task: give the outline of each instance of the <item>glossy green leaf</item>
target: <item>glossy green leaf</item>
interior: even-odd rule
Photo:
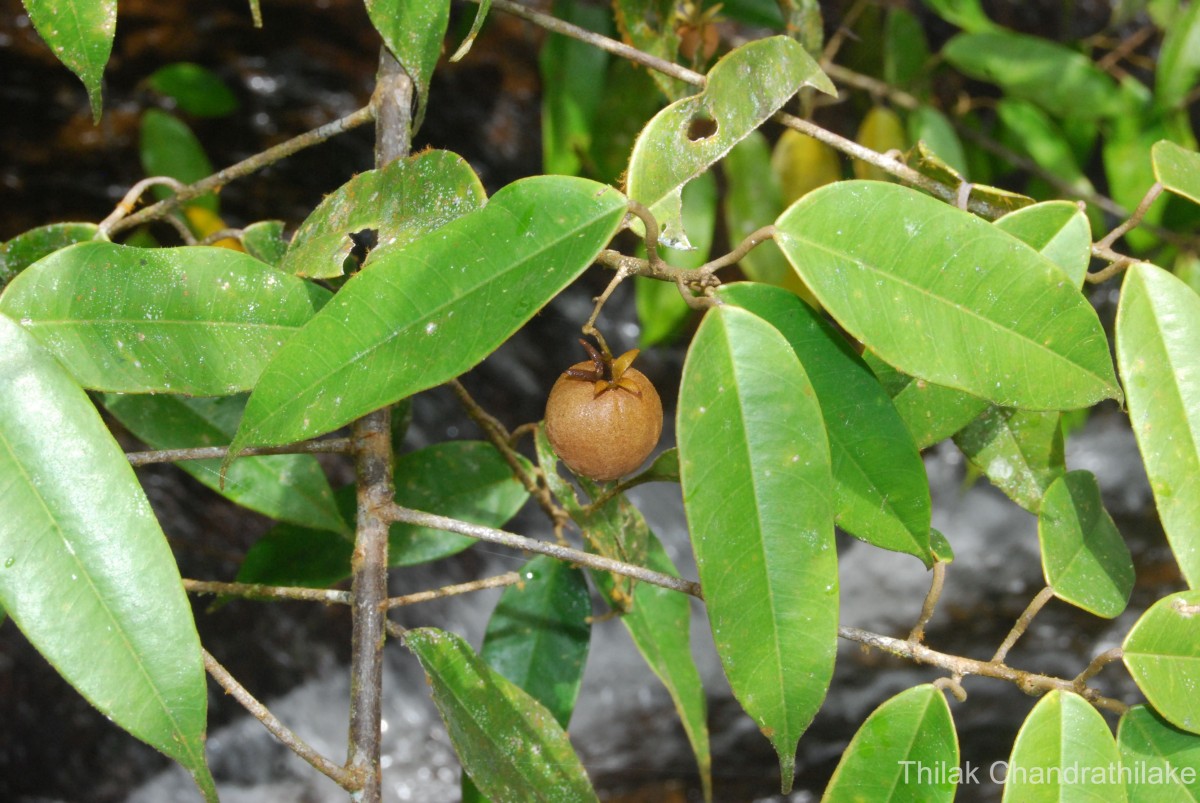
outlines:
[[[200,117],[218,117],[231,114],[238,109],[237,99],[222,79],[212,71],[200,65],[187,62],[181,62],[161,67],[146,79],[149,86],[158,93],[174,99],[183,112]]]
[[[500,454],[488,443],[472,441],[448,441],[398,456],[394,467],[395,502],[404,506],[491,527],[502,527],[522,507],[529,495]],[[350,576],[351,540],[313,529],[284,524],[272,529],[250,548],[239,572],[238,581],[253,583],[323,587]],[[389,528],[389,565],[394,567],[422,564],[454,555],[474,545],[475,539],[447,532],[395,522]],[[353,522],[357,511],[354,486],[348,486],[335,492],[337,506],[344,521]],[[246,458],[232,465],[229,476],[237,465],[251,458]]]
[[[1200,154],[1181,147],[1170,141],[1163,140],[1154,144],[1151,150],[1151,155],[1155,178],[1169,191],[1200,204]]]
[[[613,0],[613,11],[622,39],[642,51],[670,62],[675,62],[680,42],[679,34],[676,29],[675,0]],[[649,74],[662,92],[670,100],[675,100],[690,92],[692,87],[677,79],[650,69]]]
[[[580,761],[553,715],[523,690],[486,665],[460,636],[432,628],[411,629],[403,636],[404,644],[416,655],[426,673],[437,706],[464,769],[484,795],[495,800],[544,801],[554,803],[597,800]]]
[[[382,168],[361,173],[326,197],[296,232],[280,266],[283,271],[309,277],[326,278],[342,275],[344,262],[356,245],[350,235],[369,230],[375,233],[376,244],[367,255],[364,267],[373,264],[387,253],[404,247],[422,235],[483,206],[486,200],[485,192],[476,174],[462,158],[448,151],[432,150],[392,162]]]
[[[931,510],[929,486],[923,463],[911,435],[879,382],[849,344],[809,306],[789,292],[760,284],[738,283],[721,287],[720,297],[757,315],[782,333],[794,350],[817,395],[830,447],[836,523],[852,535],[884,548],[915,555],[929,566],[934,562],[928,544]]]
[[[288,241],[283,237],[284,223],[279,220],[267,220],[253,223],[245,227],[242,231],[241,242],[247,253],[259,260],[274,267],[279,267],[288,248]]]
[[[1058,479],[1047,489],[1038,521],[1038,529],[1045,580],[1058,598],[1104,618],[1113,618],[1125,610],[1134,582],[1134,568],[1129,550],[1115,524],[1103,507],[1100,490],[1094,475],[1086,471],[1071,471]]]
[[[1144,613],[1128,634],[1123,645],[1125,663],[1139,688],[1159,714],[1173,725],[1194,734],[1200,733],[1200,697],[1195,693],[1200,680],[1200,591],[1178,592],[1161,599]]]
[[[659,254],[669,264],[676,267],[692,269],[698,268],[708,260],[715,231],[718,192],[716,180],[712,173],[704,173],[684,187],[682,212],[684,225],[691,234],[693,250],[684,251],[665,247],[660,248]],[[681,296],[678,286],[672,283],[637,276],[635,285],[637,310],[641,329],[639,346],[643,349],[671,339],[681,330],[691,315],[691,309]]]
[[[284,443],[327,432],[380,407],[453,378],[485,358],[583,271],[615,233],[627,210],[624,196],[600,184],[576,178],[545,176],[522,180],[504,187],[482,209],[451,222],[402,249],[391,252],[349,280],[333,300],[272,360],[251,397],[234,447]]]
[[[450,57],[449,62],[457,62],[467,55],[484,23],[491,5],[491,0],[480,0],[475,16],[470,29],[463,41]]]
[[[912,13],[901,8],[892,8],[888,12],[885,24],[884,79],[891,85],[909,87],[915,84],[928,65],[930,55],[924,31],[919,19]]]
[[[1003,800],[1018,803],[1066,803],[1070,801],[1101,800],[1119,802],[1125,800],[1125,789],[1117,780],[1118,755],[1114,738],[1102,715],[1079,695],[1055,689],[1042,697],[1026,719],[1019,732],[1007,765]]]
[[[364,0],[371,23],[381,36],[385,45],[412,79],[416,90],[418,105],[413,131],[419,128],[425,113],[431,77],[439,57],[449,21],[450,0]]]
[[[50,47],[58,59],[83,81],[89,96],[93,119],[99,121],[102,109],[102,84],[103,72],[110,55],[115,34],[117,15],[117,0],[22,0],[36,31]]]
[[[993,31],[1000,28],[988,18],[981,5],[979,0],[923,0],[924,5],[931,9],[935,14],[969,32]]]
[[[1040,409],[1068,409],[1089,406],[1105,398],[1121,398],[1103,330],[1090,303],[1069,282],[1058,267],[1024,243],[976,217],[906,187],[882,182],[842,182],[814,191],[791,207],[777,222],[776,241],[822,304],[845,329],[895,368],[924,380],[962,390],[1001,405]]]
[[[967,162],[963,145],[952,123],[942,112],[930,106],[922,106],[908,114],[908,126],[909,140],[914,143],[922,143],[956,173],[963,177],[968,173]]]
[[[629,197],[646,205],[661,223],[663,243],[687,249],[688,240],[681,223],[681,187],[714,164],[786,103],[803,85],[812,86],[835,95],[832,83],[796,41],[779,36],[753,41],[727,54],[710,70],[705,91],[676,102],[659,112],[644,128],[633,149],[628,172]]]
[[[944,563],[951,563],[954,559],[953,549],[943,534],[934,528],[930,529],[930,546],[937,562]]]
[[[967,76],[999,85],[1011,97],[1032,101],[1049,113],[1060,116],[1093,119],[1118,114],[1117,89],[1113,80],[1088,57],[1063,45],[1042,38],[1005,31],[996,30],[956,35],[943,47],[944,58]]]
[[[1155,97],[1161,107],[1168,108],[1183,106],[1200,78],[1200,5],[1191,2],[1165,30],[1155,70]]]
[[[1159,517],[1183,574],[1191,588],[1200,587],[1200,490],[1194,482],[1200,471],[1200,356],[1195,347],[1200,334],[1200,298],[1178,278],[1148,263],[1137,263],[1128,270],[1122,288],[1116,323],[1117,357],[1128,400],[1128,413],[1155,499]]]
[[[579,569],[550,556],[536,556],[520,569],[522,582],[505,589],[488,623],[481,651],[482,656],[489,666],[520,687],[545,706],[563,728],[567,727],[580,688],[590,640],[591,597],[584,575]]]
[[[0,289],[17,274],[44,257],[58,250],[77,243],[90,241],[98,236],[99,228],[93,223],[56,223],[29,230],[0,245]]]
[[[224,395],[252,388],[273,354],[311,318],[330,295],[326,290],[281,273],[243,253],[223,248],[193,246],[163,249],[143,249],[93,241],[53,253],[19,275],[0,298],[0,311],[18,321],[57,356],[85,388],[123,392],[165,392],[195,395]]]
[[[672,448],[662,452],[645,471],[635,477],[632,482],[627,483],[627,487],[650,482],[679,482],[678,449]]]
[[[822,797],[823,803],[839,803],[843,801],[927,801],[953,801],[957,784],[962,779],[951,774],[960,770],[957,736],[951,714],[942,691],[929,684],[907,689],[876,708],[859,729],[845,751]]]
[[[917,379],[897,371],[868,349],[861,355],[892,399],[893,405],[908,428],[918,449],[924,449],[953,435],[978,417],[989,405],[987,401],[955,389]]]
[[[591,147],[597,111],[605,94],[605,81],[609,59],[608,54],[588,43],[559,34],[549,33],[539,53],[539,66],[542,83],[541,104],[543,171],[548,174],[577,175],[582,171],[583,159]],[[554,6],[554,17],[602,34],[611,35],[611,16],[606,8],[565,0],[558,0]]]
[[[1037,513],[1041,506],[1043,495],[1050,484],[1065,473],[1064,446],[1059,413],[1030,411],[990,406],[974,421],[954,436],[955,443],[978,470],[987,476],[992,483],[1018,504],[1031,512]]]
[[[16,323],[0,315],[0,510],[0,603],[29,640],[73,687],[119,726],[184,765],[210,801],[217,798],[204,756],[207,692],[198,636],[172,553],[121,448],[115,442],[87,396],[50,354]]]
[[[1139,803],[1171,803],[1200,800],[1200,736],[1176,729],[1146,706],[1135,706],[1121,716],[1117,734],[1117,741],[1129,799]]]
[[[828,443],[817,397],[790,344],[772,326],[746,311],[727,305],[709,310],[690,346],[683,371],[677,425],[684,504],[715,643],[733,693],[775,747],[780,759],[783,792],[791,790],[796,744],[824,699],[835,661],[838,606],[837,558],[833,545],[833,486]]]
[[[1005,215],[994,223],[997,227],[1028,244],[1064,271],[1076,287],[1082,287],[1091,257],[1091,228],[1086,215],[1073,203],[1066,201],[1049,201],[1030,206]]]
[[[170,114],[156,109],[148,109],[142,116],[140,138],[140,155],[143,168],[148,176],[165,176],[186,184],[193,183],[215,172],[201,144],[189,127],[182,121]],[[216,193],[208,193],[188,201],[187,206],[197,206],[214,213],[219,209]],[[158,184],[152,189],[156,198],[163,199],[174,193],[167,187]]]
[[[1153,110],[1153,99],[1149,89],[1131,77],[1120,84],[1120,96],[1123,106],[1122,113],[1107,123],[1101,151],[1109,195],[1126,210],[1133,211],[1156,180],[1151,154],[1154,144],[1170,135],[1163,117]],[[1156,238],[1142,226],[1127,232],[1124,238],[1132,248],[1144,249],[1158,242]],[[1163,196],[1151,205],[1143,217],[1144,226],[1161,224],[1168,196]]]
[[[1015,150],[1019,153],[1025,153],[1040,167],[1069,184],[1076,193],[1083,195],[1094,193],[1094,188],[1079,165],[1069,142],[1061,129],[1048,114],[1029,101],[1008,98],[997,102],[996,109],[998,116],[1003,124]]]
[[[248,457],[233,464],[222,481],[219,471],[220,459],[180,461],[177,465],[204,485],[238,504],[272,518],[318,529],[349,533],[349,526],[338,510],[325,474],[314,456],[297,454]],[[232,439],[244,409],[245,397],[241,395],[216,398],[194,398],[172,395],[125,395],[107,394],[103,400],[105,408],[136,436],[153,449],[169,449],[225,445]]]

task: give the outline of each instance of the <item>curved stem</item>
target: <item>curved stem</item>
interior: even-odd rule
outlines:
[[[1017,641],[1025,632],[1035,616],[1054,595],[1052,587],[1047,586],[1038,593],[1019,617],[1017,621],[991,660],[995,663],[1002,663],[1011,649]]]

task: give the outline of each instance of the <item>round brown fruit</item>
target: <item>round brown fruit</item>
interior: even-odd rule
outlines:
[[[660,398],[652,384],[639,370],[627,367],[632,357],[624,355],[608,365],[608,376],[595,376],[596,361],[579,362],[559,377],[549,394],[545,414],[546,434],[556,453],[575,473],[597,481],[616,480],[639,467],[653,451],[661,435],[663,412]],[[613,363],[620,371],[614,379]]]

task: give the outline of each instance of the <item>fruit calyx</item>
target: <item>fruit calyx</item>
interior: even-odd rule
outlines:
[[[583,381],[594,382],[594,398],[609,390],[622,389],[640,398],[642,394],[639,385],[624,375],[640,352],[640,349],[632,349],[614,358],[606,348],[602,351],[595,348],[592,344],[581,338],[579,341],[588,353],[593,365],[588,369],[573,367],[565,372],[566,376]]]

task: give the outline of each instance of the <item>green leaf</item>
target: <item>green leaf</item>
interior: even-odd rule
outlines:
[[[1126,210],[1135,210],[1156,179],[1151,156],[1154,144],[1170,134],[1162,115],[1153,111],[1153,99],[1147,87],[1129,77],[1119,86],[1124,107],[1123,113],[1107,122],[1102,147],[1102,155],[1109,195]],[[1143,250],[1157,242],[1157,238],[1143,228],[1136,228],[1126,233],[1125,238],[1131,247]],[[1150,206],[1142,220],[1144,226],[1161,224],[1167,199],[1164,195]]]
[[[402,640],[418,658],[432,687],[433,697],[466,773],[486,796],[495,800],[546,801],[556,803],[597,800],[581,763],[567,739],[567,735],[548,710],[513,683],[487,666],[459,636],[432,628],[408,630]]]
[[[485,358],[561,290],[583,272],[616,231],[626,212],[626,198],[601,184],[576,178],[541,176],[507,185],[482,209],[451,222],[402,249],[392,251],[346,282],[338,295],[271,361],[250,400],[231,455],[246,445],[286,443],[327,432],[383,406],[453,378]]]
[[[1200,800],[1200,736],[1176,729],[1146,706],[1135,706],[1121,716],[1117,734],[1117,742],[1122,764],[1122,771],[1127,772],[1126,789],[1130,799],[1142,803],[1174,803],[1181,800]]]
[[[1030,713],[1018,734],[1008,765],[1003,800],[1033,803],[1094,800],[1125,801],[1124,787],[1117,782],[1114,771],[1118,764],[1118,754],[1113,736],[1101,714],[1079,695],[1055,689],[1044,696]]]
[[[908,115],[908,126],[909,140],[915,144],[922,143],[951,170],[962,177],[968,172],[966,155],[961,141],[952,123],[942,112],[930,106],[921,106]]]
[[[1009,213],[997,220],[994,225],[1028,244],[1064,271],[1077,288],[1082,287],[1091,257],[1091,229],[1086,215],[1073,203],[1066,201],[1047,201]]]
[[[1093,119],[1111,116],[1119,112],[1116,83],[1088,57],[1067,47],[1042,38],[1005,31],[995,30],[958,34],[944,46],[942,53],[946,60],[969,77],[999,85],[1012,97],[1031,101],[1052,114],[1062,117]]]
[[[91,223],[56,223],[29,230],[0,245],[0,290],[17,274],[44,257],[58,250],[77,243],[89,241],[96,238],[99,232],[99,227]]]
[[[198,636],[172,553],[121,448],[116,444],[87,396],[49,353],[17,324],[0,315],[0,510],[0,603],[29,640],[73,687],[119,726],[187,767],[209,800],[217,798],[204,756],[207,692]]]
[[[1155,96],[1159,106],[1167,109],[1183,106],[1200,76],[1200,5],[1191,2],[1165,30],[1155,71]]]
[[[279,272],[245,254],[225,248],[199,247],[144,249],[92,241],[55,252],[17,276],[0,299],[0,311],[18,321],[58,357],[84,388],[122,392],[165,392],[195,395],[223,395],[253,388],[269,359],[314,313],[329,296],[328,291]]]
[[[546,707],[563,728],[567,727],[579,692],[590,641],[591,596],[582,571],[558,559],[545,555],[534,557],[521,570],[522,582],[505,589],[488,623],[481,651],[482,657],[491,668],[526,691],[536,700]]]
[[[683,218],[685,227],[692,233],[693,250],[683,251],[672,248],[660,248],[660,256],[669,264],[676,267],[692,269],[698,268],[708,260],[715,231],[717,198],[718,194],[716,180],[712,173],[704,173],[683,189]],[[673,283],[637,276],[635,286],[638,317],[641,325],[640,348],[645,349],[658,343],[670,340],[681,330],[691,315],[691,309],[681,296],[678,286]]]
[[[147,77],[147,84],[158,93],[174,99],[183,112],[200,117],[218,117],[231,114],[238,109],[237,99],[222,79],[209,69],[195,63],[181,62],[162,67]]]
[[[1154,144],[1151,150],[1151,155],[1155,178],[1167,190],[1200,205],[1200,155],[1167,140],[1163,140]],[[1200,9],[1200,3],[1195,8]]]
[[[867,349],[861,355],[892,399],[893,405],[908,428],[918,449],[924,449],[953,435],[974,420],[989,406],[984,399],[950,388],[920,380],[899,372]]]
[[[587,154],[591,146],[596,113],[605,94],[605,79],[609,62],[608,54],[588,43],[559,34],[549,33],[543,43],[539,55],[539,67],[542,84],[542,137],[543,171],[548,174],[579,175],[583,165],[583,156]],[[604,7],[559,0],[554,4],[554,17],[606,35],[611,34],[610,13]]]
[[[308,277],[327,278],[343,275],[343,264],[355,245],[350,235],[367,230],[374,231],[377,244],[367,255],[364,268],[390,252],[404,247],[422,235],[483,206],[487,198],[478,177],[462,158],[448,151],[432,149],[404,159],[395,160],[382,168],[361,173],[326,197],[296,232],[280,266],[282,271]]]
[[[348,534],[351,530],[337,508],[326,475],[314,456],[297,454],[249,457],[232,464],[223,481],[219,473],[220,459],[180,461],[177,465],[204,485],[238,504],[272,518],[304,526]],[[193,398],[171,395],[107,395],[103,399],[104,407],[138,438],[154,449],[169,449],[224,445],[232,439],[244,409],[246,399],[242,395],[218,398]]]
[[[907,374],[983,397],[998,405],[1040,409],[1070,409],[1091,405],[1105,398],[1121,399],[1104,332],[1091,305],[1052,262],[1016,238],[981,219],[905,187],[886,183],[851,181],[820,188],[801,199],[778,219],[776,240],[813,293],[844,328],[890,364]]]
[[[865,115],[858,129],[856,136],[857,143],[878,153],[886,153],[894,150],[903,151],[908,145],[904,126],[898,114],[887,106],[875,105]],[[857,178],[887,181],[892,179],[891,174],[879,167],[868,162],[855,159],[852,165],[854,174]]]
[[[22,0],[36,31],[50,47],[58,59],[82,80],[88,92],[94,121],[99,121],[102,109],[102,81],[104,68],[110,56],[116,28],[117,12],[117,0]]]
[[[996,111],[1008,134],[1006,142],[1010,141],[1017,152],[1024,152],[1038,165],[1051,174],[1065,181],[1080,195],[1093,194],[1094,188],[1078,163],[1070,144],[1063,132],[1050,116],[1033,103],[1017,99],[1002,99],[997,103]]]
[[[1128,399],[1128,413],[1154,496],[1162,526],[1186,580],[1192,589],[1200,585],[1200,491],[1194,481],[1200,470],[1200,378],[1197,374],[1199,356],[1194,345],[1200,337],[1200,298],[1189,287],[1168,272],[1147,263],[1137,263],[1128,270],[1121,291],[1116,323],[1117,358]]]
[[[954,554],[951,546],[948,541],[942,533],[934,528],[930,529],[930,546],[937,562],[946,563],[951,563],[954,559]]]
[[[803,85],[811,86],[836,95],[832,84],[800,44],[787,37],[778,36],[751,42],[727,54],[710,70],[705,91],[674,103],[657,114],[640,133],[630,158],[628,185],[629,197],[649,207],[662,224],[662,239],[665,244],[685,249],[690,246],[681,221],[681,187],[702,173],[783,106]]]
[[[1128,634],[1123,645],[1125,663],[1138,687],[1158,713],[1173,725],[1194,734],[1200,733],[1200,697],[1194,692],[1200,680],[1200,591],[1187,591],[1170,595],[1161,599],[1144,613]]]
[[[929,683],[906,690],[876,708],[859,729],[846,749],[822,798],[823,803],[838,803],[842,801],[953,801],[958,779],[950,773],[960,772],[957,737],[951,713],[942,692]]]
[[[947,21],[969,32],[998,31],[999,27],[988,18],[981,5],[979,0],[923,0],[924,4],[938,15]]]
[[[677,425],[684,504],[717,651],[734,694],[779,753],[784,794],[791,790],[796,744],[822,702],[830,680],[836,650],[838,603],[837,557],[833,545],[833,490],[828,442],[816,395],[790,345],[772,326],[744,310],[726,305],[709,310],[690,346],[683,371]]]
[[[983,412],[977,419],[954,436],[954,441],[971,463],[995,485],[1020,506],[1035,514],[1041,508],[1043,495],[1049,485],[1065,473],[1064,446],[1059,413],[1018,410],[992,406]]]
[[[927,41],[920,20],[912,13],[900,8],[893,8],[888,11],[885,26],[884,78],[892,86],[910,87],[915,83],[927,67],[930,57]]]
[[[622,39],[641,51],[663,59],[668,62],[675,62],[681,38],[676,28],[675,0],[613,0],[613,10]],[[681,81],[651,69],[649,75],[668,99],[675,100],[685,95],[691,88]]]
[[[1038,529],[1045,580],[1058,598],[1104,618],[1113,618],[1125,610],[1134,582],[1134,568],[1129,550],[1116,526],[1103,506],[1099,487],[1094,476],[1088,471],[1072,471],[1057,479],[1047,490],[1038,519]]]
[[[148,109],[142,116],[140,140],[140,155],[143,168],[148,176],[166,176],[185,184],[193,183],[214,173],[212,165],[198,139],[185,123],[168,113],[155,109]],[[218,207],[217,195],[211,192],[187,201],[187,206],[197,206],[216,214]],[[161,200],[173,194],[172,189],[159,185],[153,188],[154,195]]]
[[[876,378],[850,345],[809,306],[789,292],[761,284],[738,283],[721,287],[720,298],[748,310],[775,327],[788,340],[817,394],[829,442],[834,488],[836,523],[853,535],[881,547],[914,555],[931,567],[933,559],[929,549],[931,502],[925,469],[909,431]]]
[[[247,253],[262,262],[278,268],[288,248],[288,241],[283,237],[284,223],[279,220],[267,220],[253,223],[242,230],[241,242]]]
[[[432,73],[440,55],[449,20],[450,0],[364,0],[369,19],[381,36],[385,45],[412,79],[417,93],[418,111],[412,128],[414,135],[424,117]]]
[[[395,500],[400,505],[491,527],[502,527],[522,507],[529,495],[500,454],[488,443],[472,441],[447,441],[397,457],[394,470]],[[250,548],[239,572],[240,582],[313,587],[324,587],[350,576],[351,543],[349,539],[332,537],[326,532],[284,524],[272,529]],[[389,567],[423,564],[456,554],[475,544],[474,538],[403,523],[393,523],[389,530]],[[336,504],[344,521],[355,521],[356,501],[354,486],[348,486],[335,492]]]

